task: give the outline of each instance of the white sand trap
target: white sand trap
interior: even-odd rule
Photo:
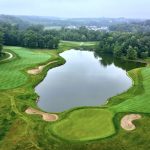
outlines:
[[[121,127],[126,130],[129,131],[131,131],[135,129],[136,128],[134,124],[132,122],[135,120],[137,120],[141,118],[141,115],[135,114],[132,114],[124,116],[121,120]]]
[[[25,112],[28,114],[33,115],[41,115],[44,121],[46,121],[50,122],[55,121],[59,119],[58,115],[54,114],[51,114],[43,112],[33,108],[28,108],[28,110],[27,108]]]
[[[45,65],[39,66],[38,68],[32,69],[27,71],[27,73],[32,75],[36,75],[42,72],[45,67],[51,64],[58,62],[59,61],[53,61],[51,62],[50,62]]]

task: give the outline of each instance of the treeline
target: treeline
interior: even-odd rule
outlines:
[[[102,35],[97,49],[96,51],[103,53],[108,53],[112,54],[116,57],[119,57],[125,59],[133,59],[142,58],[146,58],[150,56],[150,33],[141,33],[117,32],[110,32]]]
[[[138,32],[143,33],[145,33],[150,32],[150,20],[147,20],[147,21],[132,23],[126,23],[111,25],[109,28],[109,30],[112,31],[127,32],[140,33]]]
[[[20,26],[16,25],[8,24],[10,23],[6,23],[2,22],[4,23],[0,23],[0,31],[1,41],[0,39],[1,50],[3,44],[9,46],[19,46],[31,48],[39,48],[43,49],[45,48],[50,49],[54,49],[58,48],[59,42],[60,40],[77,41],[99,41],[101,36],[102,32],[89,30],[85,27],[81,27],[78,29],[67,29],[63,28],[60,30],[44,30],[44,27],[41,25],[35,25],[29,26],[26,28],[20,28]]]
[[[69,29],[61,28],[63,29],[59,31],[60,35],[59,35],[62,40],[73,41],[83,41],[81,42],[88,41],[99,41],[101,36],[101,34],[104,34],[100,31],[98,31],[90,30],[83,26],[83,27],[78,28],[80,29]]]
[[[20,46],[32,48],[46,48],[50,49],[57,48],[59,43],[59,40],[78,41],[99,41],[102,33],[101,31],[97,31],[89,30],[85,27],[81,27],[78,29],[67,29],[63,28],[60,30],[44,30],[44,27],[40,25],[29,26],[28,28],[23,30],[18,27],[20,26],[16,25],[12,25],[7,23],[0,23],[0,32],[3,33],[3,45]]]
[[[113,54],[115,57],[119,57],[125,59],[129,59],[146,58],[150,56],[150,29],[146,32],[126,32],[122,31],[120,32],[114,31],[116,32],[109,31],[111,32],[98,31],[90,30],[85,27],[81,27],[78,29],[69,29],[63,28],[60,30],[44,30],[43,26],[39,25],[30,26],[25,29],[20,29],[17,25],[13,25],[6,23],[0,23],[0,54],[2,50],[2,45],[19,46],[31,48],[39,48],[43,49],[45,48],[50,49],[54,49],[58,48],[60,39],[61,40],[76,41],[99,41],[99,44],[96,50],[97,52]],[[149,26],[149,22],[148,21],[143,24],[140,25]]]
[[[24,30],[20,30],[18,26],[17,25],[13,25],[5,23],[1,23],[0,26],[0,31],[3,35],[3,44],[6,45],[17,46],[21,46],[31,48],[45,48],[52,49],[57,48],[59,43],[59,39],[58,36],[56,36],[54,31],[45,31],[43,27],[43,26],[38,25],[34,26],[31,26]]]
[[[3,36],[1,31],[0,33],[0,55],[1,57],[3,46]]]

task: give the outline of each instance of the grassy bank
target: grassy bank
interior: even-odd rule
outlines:
[[[150,94],[150,68],[148,67],[136,69],[129,71],[129,75],[134,81],[134,86],[126,92],[110,99],[110,102],[106,105],[102,107],[87,107],[64,112],[59,114],[60,119],[56,122],[50,123],[45,122],[38,116],[30,116],[24,113],[25,109],[29,107],[37,108],[35,101],[37,96],[34,92],[34,88],[45,76],[48,70],[49,69],[64,64],[66,61],[57,55],[62,51],[73,48],[77,48],[81,46],[81,42],[62,42],[58,50],[36,50],[17,47],[5,47],[15,54],[15,58],[7,63],[0,64],[0,117],[0,149],[5,150],[46,150],[117,150],[144,150],[150,148],[149,140],[150,141],[149,135],[150,117],[149,113],[150,107],[149,92]],[[120,128],[120,119],[126,114],[131,113],[132,112],[142,114],[142,119],[135,122],[137,127],[135,131],[128,132]],[[47,66],[41,74],[35,76],[26,74],[27,69],[35,67],[57,59],[57,63]],[[89,43],[82,43],[82,46],[87,46]]]

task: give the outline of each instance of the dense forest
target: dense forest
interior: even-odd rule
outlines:
[[[146,58],[150,56],[150,20],[145,20],[147,21],[130,23],[119,24],[113,25],[109,27],[110,31],[108,33],[101,35],[101,37],[97,51],[103,53],[110,53],[114,55],[116,57],[120,57],[123,59],[133,59],[142,58],[142,59]]]
[[[56,37],[54,32],[50,31],[45,31],[41,25],[31,26],[24,30],[18,29],[20,28],[16,25],[13,25],[5,23],[1,23],[0,26],[0,32],[3,33],[3,43],[4,45],[19,46],[27,47],[32,48],[46,48],[50,49],[57,48],[59,43],[59,41],[58,37]]]
[[[126,32],[128,33],[122,32],[111,32],[101,35],[101,39],[100,40],[99,45],[96,51],[104,53],[108,53],[112,54],[116,57],[120,57],[124,59],[131,59],[144,58],[148,58],[146,57],[150,56],[150,32],[148,33],[132,33]]]
[[[0,56],[1,56],[3,45],[3,39],[2,32],[0,32]]]
[[[138,22],[126,23],[116,24],[112,25],[109,27],[110,31],[114,31],[125,32],[129,32],[140,33],[138,32],[143,33],[145,33],[150,32],[150,20],[145,20],[147,21],[140,22],[136,23]]]
[[[12,25],[8,23],[0,23],[0,32],[3,33],[3,45],[20,46],[32,48],[39,48],[44,49],[42,48],[54,49],[58,48],[59,42],[59,40],[78,41],[97,41],[99,40],[102,33],[99,31],[88,30],[86,27],[81,27],[78,29],[67,29],[63,28],[60,30],[44,30],[44,26],[40,25],[30,25],[28,28],[24,29],[20,29],[18,25]]]
[[[90,30],[83,26],[78,29],[67,29],[63,28],[59,31],[60,35],[60,39],[62,40],[73,41],[83,41],[81,42],[90,41],[99,41],[101,36],[102,33],[103,35],[103,32],[102,31],[98,31]]]

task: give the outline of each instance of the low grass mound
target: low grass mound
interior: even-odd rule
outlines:
[[[0,66],[0,89],[11,89],[22,85],[25,84],[28,79],[28,76],[23,71],[27,68],[33,66],[37,65],[35,64],[43,63],[49,59],[50,59],[50,55],[49,55],[45,53],[40,52],[37,50],[35,51],[30,49],[18,47],[5,47],[7,50],[7,48],[9,49],[17,55],[18,57],[14,60],[10,62],[6,63],[1,63]]]
[[[66,118],[61,121],[60,121],[54,125],[53,130],[54,134],[62,139],[72,141],[83,141],[94,140],[107,137],[115,133],[115,129],[113,124],[112,122],[113,118],[113,114],[109,111],[105,109],[93,108],[86,108],[84,109],[80,109],[72,111]]]

